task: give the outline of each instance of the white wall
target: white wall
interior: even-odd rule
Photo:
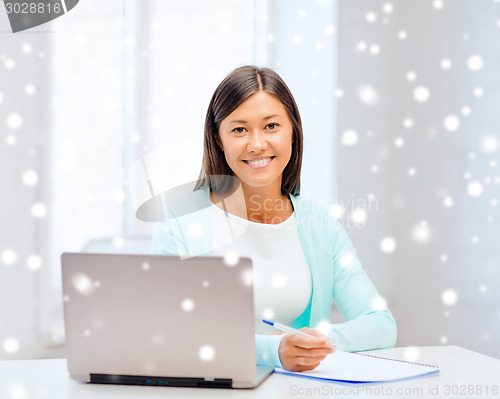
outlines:
[[[48,116],[49,104],[45,100],[50,82],[48,76],[49,66],[46,60],[52,56],[47,33],[8,35],[9,26],[6,14],[0,12],[0,88],[0,226],[0,357],[40,355],[37,333],[39,324],[37,297],[37,289],[43,277],[37,269],[47,252],[46,248],[48,224],[40,209],[33,214],[33,205],[46,204],[50,187],[50,176],[44,172],[47,161],[49,123]]]
[[[386,296],[398,322],[399,332],[398,345],[458,345],[490,355],[500,357],[500,344],[496,338],[500,332],[500,253],[498,244],[500,179],[498,155],[500,116],[498,109],[500,102],[500,54],[495,44],[500,40],[500,3],[491,1],[478,2],[463,0],[445,1],[443,8],[436,8],[433,1],[392,1],[393,13],[383,12],[384,1],[365,0],[357,1],[341,0],[339,12],[339,84],[345,95],[338,100],[339,123],[339,143],[345,130],[352,129],[358,133],[358,143],[352,146],[339,145],[337,169],[339,176],[339,193],[341,198],[365,198],[372,192],[378,200],[378,211],[369,212],[365,228],[350,230],[350,234],[369,273]],[[359,86],[369,85],[378,93],[379,102],[368,106],[357,94]],[[392,254],[380,251],[381,238],[392,236],[398,246]],[[419,85],[428,88],[431,97],[425,102],[415,101],[414,91]],[[454,114],[460,122],[459,128],[452,132],[444,126],[444,119]],[[481,56],[484,66],[475,72],[467,66],[472,55]],[[475,198],[468,191],[469,184],[474,181],[482,183],[483,194]],[[441,298],[446,290],[453,290],[457,296],[456,304],[448,305]],[[371,23],[366,20],[370,11],[377,15],[376,21]],[[448,70],[440,65],[445,58],[452,63]],[[379,55],[369,52],[372,45],[379,45]],[[407,118],[413,121],[412,128],[405,128],[403,122]],[[369,48],[363,52],[357,48],[362,41]],[[412,70],[416,75],[416,80],[408,80],[407,75]],[[482,96],[475,95],[474,90],[479,87],[485,92]],[[402,31],[406,32],[406,39],[399,38]],[[413,167],[416,173],[412,176],[408,173]]]

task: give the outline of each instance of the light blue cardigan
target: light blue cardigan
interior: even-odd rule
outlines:
[[[293,327],[298,328],[306,327],[315,328],[320,327],[320,331],[326,334],[337,348],[347,351],[358,351],[390,347],[395,345],[397,334],[396,323],[390,311],[383,306],[384,302],[368,277],[345,230],[323,207],[303,197],[290,195],[297,223],[297,227],[303,251],[311,272],[313,292],[310,302],[306,310],[293,322]],[[190,197],[177,208],[185,207],[178,214],[186,214],[186,203],[199,210],[177,218],[175,209],[168,208],[168,222],[157,224],[153,237],[151,250],[152,254],[205,255],[212,255],[212,245],[209,189],[206,187],[187,195]],[[283,335],[264,335],[256,334],[257,363],[281,367],[278,350]],[[346,322],[338,324],[328,324],[333,299]]]

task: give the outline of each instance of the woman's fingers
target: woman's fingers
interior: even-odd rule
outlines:
[[[299,371],[312,370],[317,367],[324,358],[335,350],[330,341],[325,335],[315,330],[302,327],[302,331],[314,337],[306,337],[297,335],[287,334],[282,340],[279,350],[279,357],[284,368],[291,371]]]
[[[324,359],[324,356],[318,357],[305,357],[297,356],[299,357],[295,357],[295,364],[299,366],[310,366],[319,365],[322,360]]]
[[[322,348],[332,347],[331,343],[328,337],[314,330],[306,329],[310,331],[303,331],[311,335],[314,335],[310,332],[314,332],[315,337],[313,338],[300,336],[298,335],[294,335],[290,337],[290,342],[299,347],[307,349]],[[306,330],[305,328],[300,331]]]
[[[330,354],[334,352],[335,348],[323,348],[309,349],[305,349],[298,347],[295,351],[295,356],[310,357],[312,358],[321,357],[323,358]]]

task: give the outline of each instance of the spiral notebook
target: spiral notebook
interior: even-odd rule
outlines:
[[[398,381],[408,379],[433,375],[439,373],[439,367],[437,366],[392,359],[359,353],[353,353],[336,350],[335,352],[327,356],[316,369],[311,371],[299,372],[293,372],[280,368],[276,368],[274,372],[285,374],[309,378],[331,381],[350,383],[369,383]]]

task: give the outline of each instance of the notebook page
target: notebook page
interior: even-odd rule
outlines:
[[[378,382],[399,380],[437,373],[440,369],[436,366],[431,366],[413,363],[398,361],[378,357],[352,353],[337,350],[332,354],[328,355],[315,370],[302,372],[292,372],[279,368],[274,371],[289,374],[295,374],[301,376],[322,379],[355,382]]]

